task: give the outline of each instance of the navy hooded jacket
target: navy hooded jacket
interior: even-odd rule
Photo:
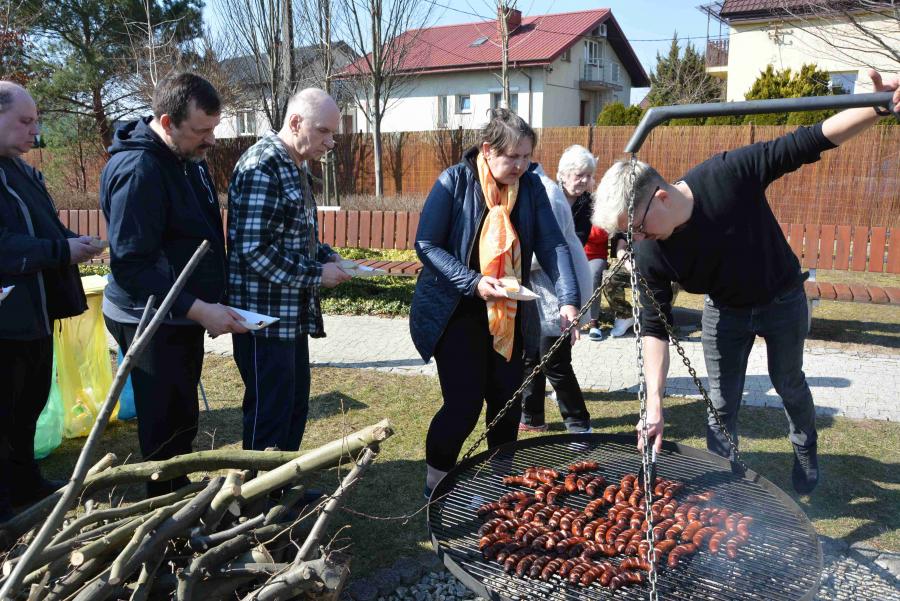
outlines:
[[[470,269],[469,262],[473,248],[478,241],[486,207],[475,164],[478,148],[472,148],[464,156],[462,162],[444,171],[438,178],[425,202],[416,236],[415,249],[424,266],[417,281],[410,314],[410,329],[413,342],[425,362],[433,356],[435,348],[462,296],[474,296],[482,274]],[[566,305],[580,306],[578,287],[569,248],[559,228],[542,183],[536,174],[527,172],[520,178],[518,197],[510,217],[519,239],[522,260],[522,284],[528,287],[532,255],[536,255],[555,286],[560,307]]]
[[[117,130],[110,151],[111,157],[103,171],[100,184],[100,204],[108,223],[111,274],[104,295],[107,302],[138,318],[150,295],[155,295],[156,307],[160,304],[199,245],[205,240],[210,241],[210,249],[202,259],[173,304],[169,323],[192,323],[184,317],[196,298],[213,304],[224,300],[226,289],[226,272],[224,235],[217,195],[206,163],[182,160],[150,128],[151,116],[122,126]]]

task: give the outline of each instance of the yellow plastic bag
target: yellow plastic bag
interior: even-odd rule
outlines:
[[[58,372],[57,382],[64,409],[64,426],[63,435],[67,438],[85,436],[89,433],[112,384],[113,375],[105,327],[102,316],[102,290],[105,285],[105,279],[98,276],[82,277],[88,303],[88,310],[81,315],[56,322],[54,341]],[[113,420],[118,412],[115,408],[112,414]]]

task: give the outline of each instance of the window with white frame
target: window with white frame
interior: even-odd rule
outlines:
[[[857,72],[846,72],[844,73],[836,72],[830,74],[829,86],[834,93],[850,94],[854,93],[857,76]]]
[[[619,82],[620,78],[620,65],[615,62],[611,62],[611,82]]]
[[[509,109],[513,112],[518,114],[518,93],[510,92],[509,97]],[[502,96],[502,92],[491,92],[491,108],[496,108],[500,107]]]
[[[244,136],[256,136],[256,116],[255,111],[248,110],[238,112],[237,117],[237,130],[239,135]]]
[[[465,95],[456,95],[456,112],[460,114],[468,114],[472,112],[471,96],[467,94]]]
[[[594,65],[599,65],[602,59],[602,46],[597,40],[585,40],[585,59],[586,63]]]
[[[448,127],[449,115],[448,104],[449,98],[445,94],[437,97],[438,106],[437,113],[437,123],[438,127]]]

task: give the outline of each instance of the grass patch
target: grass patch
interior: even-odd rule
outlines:
[[[412,514],[421,509],[424,480],[424,439],[430,420],[442,401],[436,377],[404,376],[366,370],[324,368],[313,370],[310,420],[302,447],[308,450],[386,417],[393,421],[398,433],[384,444],[378,461],[369,471],[364,484],[351,495],[349,508],[366,516],[344,513],[337,517],[331,531],[351,546],[355,578],[391,563],[399,556],[430,550],[424,512],[405,520],[381,519]],[[820,451],[825,480],[811,497],[795,497],[821,534],[854,542],[865,542],[884,548],[900,550],[900,424],[820,416]],[[240,448],[242,384],[232,359],[207,355],[203,379],[211,411],[202,411],[196,448]],[[748,465],[790,494],[791,450],[783,411],[745,406],[741,420],[742,449]],[[638,410],[635,398],[620,394],[587,393],[594,431],[605,433],[632,433]],[[702,401],[674,398],[667,399],[667,438],[700,448],[704,447],[703,428],[706,418]],[[135,422],[112,424],[105,435],[103,447],[122,458],[138,454]],[[84,440],[69,440],[42,464],[49,477],[68,477]],[[330,491],[338,485],[343,473],[332,469],[308,484]],[[547,401],[548,418],[552,432],[565,431],[554,403]],[[479,426],[464,448],[472,443],[484,425]]]

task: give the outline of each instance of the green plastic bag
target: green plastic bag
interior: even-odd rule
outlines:
[[[56,353],[54,352],[52,365],[51,388],[47,402],[38,419],[34,441],[34,455],[36,459],[41,459],[47,456],[60,445],[64,427],[64,413],[62,400],[57,382],[57,374]]]

